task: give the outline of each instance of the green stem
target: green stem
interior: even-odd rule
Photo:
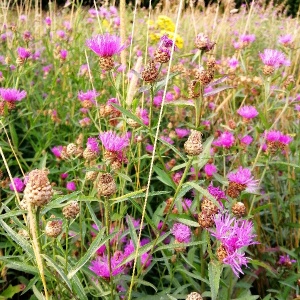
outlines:
[[[69,221],[67,218],[66,223],[66,237],[65,252],[65,272],[67,275],[68,269],[68,243],[69,227]],[[81,241],[81,245],[83,243],[82,239]]]

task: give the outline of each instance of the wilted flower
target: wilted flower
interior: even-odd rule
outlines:
[[[196,37],[195,42],[195,47],[201,50],[206,52],[212,50],[215,44],[215,42],[211,42],[208,36],[209,35],[207,35],[203,33],[199,33]]]

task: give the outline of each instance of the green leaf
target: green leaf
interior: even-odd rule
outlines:
[[[34,255],[33,250],[31,246],[23,237],[13,230],[12,230],[10,226],[7,225],[4,221],[0,219],[0,223],[11,239],[13,240],[27,253],[30,258],[34,257]]]
[[[35,285],[34,284],[32,289],[35,296],[36,296],[38,300],[45,300],[45,298],[41,292],[37,289]]]
[[[23,261],[19,261],[17,257],[9,256],[0,256],[0,261],[3,261],[8,269],[12,269],[22,271],[25,273],[36,274],[38,274],[38,270],[35,266],[29,265],[28,265]]]
[[[189,106],[194,107],[195,105],[196,104],[192,101],[179,99],[180,100],[176,100],[169,102],[168,102],[164,105],[169,106],[175,106],[184,107]]]
[[[178,248],[178,246],[186,247],[190,247],[199,245],[204,244],[207,242],[205,241],[195,241],[197,242],[184,243],[178,244],[172,243],[174,244],[163,245],[156,248],[155,249],[153,252],[153,253],[164,250],[172,250],[176,248]]]
[[[175,184],[168,174],[164,171],[158,167],[154,165],[153,167],[155,172],[158,174],[158,179],[165,184],[171,187],[175,190],[176,190],[176,186]]]
[[[231,89],[234,87],[230,86],[222,86],[220,87],[219,87],[208,92],[203,95],[204,97],[208,97],[216,94],[221,92],[222,91],[229,89]]]
[[[187,225],[191,227],[200,227],[199,223],[192,220],[188,218],[184,218],[180,217],[175,219],[177,220],[177,221],[183,224]]]
[[[14,147],[15,150],[17,150],[19,146],[19,142],[18,135],[16,132],[15,125],[14,127],[14,122],[10,122],[9,125],[9,129],[11,137],[12,143]]]
[[[72,281],[72,284],[74,292],[76,293],[77,299],[84,300],[88,300],[87,294],[79,279],[77,275],[74,275],[71,281]]]
[[[83,265],[85,265],[96,252],[99,248],[101,246],[114,237],[117,233],[118,232],[115,232],[107,236],[103,239],[103,236],[105,231],[105,227],[103,227],[98,233],[96,237],[92,243],[91,244],[87,251],[84,255],[70,271],[67,277],[70,279],[74,276]]]
[[[2,219],[11,218],[11,217],[20,215],[28,213],[24,210],[19,210],[17,211],[11,211],[7,213],[0,215],[0,219]]]
[[[20,284],[19,284],[15,286],[9,285],[0,295],[0,300],[10,299],[11,298],[16,294],[20,292],[24,289],[24,285]]]
[[[212,300],[216,300],[218,295],[219,287],[220,283],[220,279],[223,267],[223,266],[221,263],[213,261],[211,261],[208,266],[208,272],[210,285],[211,291],[211,298]]]
[[[186,161],[186,158],[179,150],[169,143],[165,141],[160,138],[157,139],[161,142],[161,143],[165,145],[179,156],[182,160]]]
[[[118,105],[114,103],[110,104],[126,116],[131,119],[135,121],[139,124],[144,127],[146,127],[144,123],[143,123],[141,119],[140,119],[135,115],[131,112]]]
[[[255,260],[252,259],[248,262],[254,265],[260,266],[266,269],[270,272],[275,276],[277,277],[278,275],[277,271],[271,266],[266,263],[262,262],[263,261]]]
[[[67,285],[70,290],[72,290],[71,284],[66,275],[63,271],[58,265],[55,261],[53,261],[50,257],[46,255],[42,255],[45,260],[46,260],[48,265],[54,269],[60,276]]]

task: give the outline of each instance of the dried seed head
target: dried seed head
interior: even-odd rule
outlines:
[[[217,206],[210,200],[206,198],[204,198],[201,203],[201,208],[202,212],[204,212],[209,215],[213,215],[217,214],[219,210]]]
[[[80,212],[80,208],[78,202],[76,201],[72,201],[66,206],[62,209],[62,212],[65,218],[68,219],[75,219],[79,212]]]
[[[23,229],[20,229],[18,232],[18,234],[24,238],[24,239],[28,240],[30,237],[28,231]]]
[[[112,57],[110,56],[106,56],[108,57],[99,57],[99,62],[100,68],[106,71],[111,71],[109,70],[113,69],[114,65],[114,61]]]
[[[198,222],[202,229],[203,228],[209,228],[213,226],[214,224],[214,215],[211,215],[204,211],[202,211],[202,212],[198,214]]]
[[[66,152],[68,156],[72,156],[76,155],[77,151],[77,147],[76,144],[72,143],[71,143],[67,145]]]
[[[151,83],[155,81],[157,79],[158,75],[159,74],[155,64],[154,61],[150,61],[142,72],[141,75],[144,81],[147,82]]]
[[[293,87],[293,86],[295,83],[295,77],[292,75],[291,75],[287,77],[283,84],[283,88],[285,89]]]
[[[199,97],[200,95],[200,90],[197,91],[196,88],[197,90],[197,83],[199,86],[199,82],[197,80],[193,80],[189,83],[188,88],[188,97],[193,99]]]
[[[28,205],[25,199],[22,199],[20,202],[20,208],[23,210],[28,210]]]
[[[139,123],[132,119],[128,118],[127,120],[127,124],[131,127],[133,128],[137,128],[141,126]]]
[[[231,118],[228,122],[228,125],[230,129],[234,130],[236,127],[236,122],[233,120]]]
[[[276,141],[267,141],[267,152],[273,155],[276,154],[276,153],[279,148],[278,142]]]
[[[227,253],[227,252],[224,246],[222,244],[218,247],[217,252],[217,257],[220,262],[224,262],[222,261],[228,256]]]
[[[104,173],[99,176],[99,180],[97,184],[97,187],[99,196],[106,196],[108,197],[114,194],[116,191],[117,190],[115,181],[111,174],[109,173]]]
[[[81,100],[81,105],[83,108],[87,108],[88,109],[93,107],[94,105],[92,101],[88,100],[83,100],[82,102]]]
[[[45,229],[45,234],[50,237],[56,238],[62,231],[62,221],[60,220],[51,220],[47,222]],[[53,215],[49,218],[52,219],[56,217]]]
[[[209,58],[206,64],[208,69],[209,70],[213,70],[214,72],[216,65],[216,61],[214,57],[210,57],[212,58]]]
[[[198,293],[197,292],[193,292],[189,294],[188,293],[186,300],[203,300],[202,296]]]
[[[96,159],[98,157],[98,153],[97,152],[90,149],[91,148],[87,148],[83,151],[83,155],[84,159],[88,160],[89,161]]]
[[[52,187],[49,181],[47,176],[49,172],[47,171],[49,170],[43,170],[35,169],[29,173],[29,178],[28,182],[24,191],[24,196],[23,200],[27,202],[40,207],[48,203],[52,197],[53,193]]]
[[[93,181],[97,178],[98,172],[94,171],[90,171],[86,172],[86,180],[89,181]]]
[[[254,83],[258,85],[262,85],[263,84],[263,80],[259,77],[255,76],[255,78],[254,76],[252,80],[253,82]]]
[[[229,186],[227,190],[227,194],[232,198],[237,198],[240,194],[242,191],[246,189],[246,185],[245,184],[241,184],[234,182],[229,182]]]
[[[195,130],[191,130],[191,133],[188,139],[184,144],[184,148],[188,155],[192,156],[196,156],[202,153],[203,149],[202,142],[202,136],[201,132]]]
[[[23,65],[24,64],[26,59],[25,58],[17,57],[16,61],[16,65],[19,66]]]
[[[238,217],[243,217],[241,216],[245,215],[246,209],[245,205],[241,202],[238,202],[233,205],[231,211],[232,209],[232,213]]]
[[[214,70],[210,69],[211,70],[197,70],[195,74],[195,79],[199,81],[204,86],[208,85],[214,78]]]
[[[157,49],[154,54],[154,61],[156,62],[163,63],[167,63],[170,59],[170,50],[167,48],[162,47],[162,48]]]
[[[276,69],[272,66],[264,65],[263,71],[264,75],[269,76],[273,74],[275,70]]]
[[[198,48],[198,49],[206,52],[212,50],[215,44],[215,43],[210,41],[208,36],[205,34],[201,33],[199,34],[198,34],[195,40],[195,47]]]

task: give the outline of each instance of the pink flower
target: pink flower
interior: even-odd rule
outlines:
[[[52,22],[50,17],[46,17],[44,20],[47,26],[51,26],[51,24]]]
[[[17,192],[22,192],[24,190],[25,186],[25,185],[22,180],[23,179],[18,178],[18,177],[14,178],[13,177],[13,181]],[[14,191],[14,188],[12,183],[10,183],[9,187],[11,191]]]
[[[110,57],[114,55],[119,54],[125,47],[126,46],[121,46],[121,40],[118,36],[109,34],[110,33],[107,33],[103,35],[98,35],[87,40],[86,43],[87,46],[100,57]]]
[[[24,98],[25,98],[27,94],[26,91],[22,91],[12,88],[0,88],[0,98],[5,101],[9,102],[13,102],[20,101]]]
[[[270,66],[275,68],[279,68],[281,66],[288,66],[290,65],[290,61],[285,57],[285,54],[277,50],[269,49],[265,49],[264,52],[259,54],[260,59],[261,59],[264,64],[265,65]]]
[[[253,139],[250,135],[247,135],[241,138],[240,139],[241,143],[245,145],[246,146],[250,145],[252,143]]]
[[[181,243],[189,243],[191,240],[191,231],[190,227],[184,224],[180,223],[175,223],[172,228],[171,231],[177,241]]]
[[[280,257],[280,258],[278,262],[279,265],[283,265],[289,267],[294,263],[298,262],[296,261],[298,260],[290,259],[289,255],[283,255],[281,256]]]
[[[93,103],[94,105],[96,97],[100,96],[99,95],[99,93],[98,93],[94,90],[89,90],[85,92],[81,91],[78,92],[78,99],[83,102],[84,101],[89,101]]]
[[[147,109],[142,108],[138,107],[137,106],[136,113],[139,118],[141,118],[141,119],[146,126],[149,125],[149,117]]]
[[[239,40],[243,43],[247,44],[247,45],[254,42],[256,38],[254,34],[242,34],[244,35],[240,35]]]
[[[52,153],[58,158],[61,158],[61,155],[63,150],[63,146],[59,145],[60,146],[56,146],[51,149]]]
[[[111,131],[106,131],[108,132],[104,132],[99,135],[99,139],[100,139],[105,149],[112,152],[121,152],[124,148],[128,146],[129,142],[128,138],[123,136],[123,137],[117,135],[115,132]]]
[[[60,50],[60,59],[62,60],[66,60],[68,53],[68,51],[64,49]]]
[[[228,66],[233,69],[236,69],[239,65],[239,61],[234,57],[233,57],[229,59],[228,62]]]
[[[63,179],[66,179],[68,177],[68,173],[63,173],[60,175],[61,179],[65,180]]]
[[[208,188],[208,192],[217,200],[222,207],[223,207],[223,205],[221,201],[222,199],[226,199],[227,201],[227,198],[224,191],[218,187],[214,187],[212,183],[211,183]]]
[[[209,177],[213,176],[217,171],[217,169],[215,165],[213,164],[206,164],[204,168],[205,174]]]
[[[225,131],[220,135],[218,139],[213,142],[213,145],[219,147],[229,148],[234,145],[235,139],[232,133],[227,131]]]
[[[66,186],[67,190],[71,191],[75,191],[76,190],[76,186],[75,182],[71,181],[72,182],[67,182]]]
[[[189,135],[190,134],[190,130],[185,128],[175,128],[175,133],[177,134],[178,138],[183,138]]]
[[[242,106],[244,107],[240,107],[237,111],[237,113],[241,116],[246,119],[251,119],[257,116],[258,114],[258,112],[255,107],[251,106]]]
[[[257,193],[259,188],[258,184],[258,180],[255,180],[253,176],[251,175],[251,171],[248,169],[240,166],[236,172],[230,172],[227,176],[227,177],[229,180],[229,182],[232,182],[245,186],[245,190],[250,193]]]
[[[88,149],[92,151],[92,152],[99,153],[100,149],[99,148],[98,142],[96,138],[91,137],[89,138],[88,139],[86,145]]]
[[[278,40],[279,43],[285,45],[283,46],[287,46],[291,44],[292,44],[293,40],[293,36],[291,34],[287,34],[287,35],[280,36]]]
[[[56,33],[59,38],[61,39],[65,39],[66,38],[66,34],[65,31],[61,30],[58,30]]]

